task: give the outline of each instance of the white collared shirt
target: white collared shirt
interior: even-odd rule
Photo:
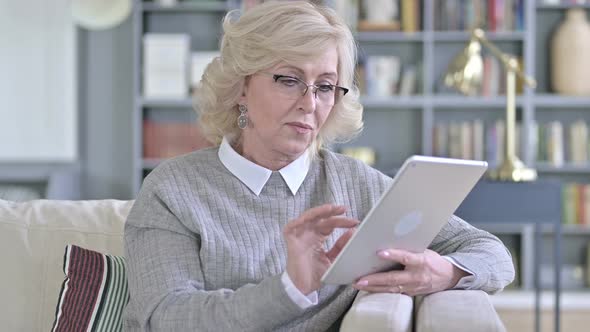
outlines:
[[[227,139],[224,137],[218,151],[218,155],[223,165],[255,194],[258,196],[269,179],[273,171],[256,164],[245,158],[234,150]],[[298,158],[286,166],[278,171],[294,196],[295,195],[306,177],[310,166],[310,160],[308,150]],[[318,299],[317,290],[307,295],[303,294],[293,283],[286,271],[281,275],[281,280],[288,295],[302,310],[318,303]]]
[[[271,175],[272,171],[257,164],[245,158],[234,150],[225,137],[224,137],[220,146],[218,153],[220,159],[224,166],[253,192],[258,196],[267,182]],[[310,166],[310,159],[308,150],[298,158],[286,166],[279,170],[279,172],[289,188],[293,195],[295,195],[306,177]]]

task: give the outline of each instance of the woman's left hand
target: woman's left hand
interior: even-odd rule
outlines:
[[[402,270],[396,270],[368,275],[363,277],[358,280],[354,287],[360,290],[377,293],[403,293],[411,296],[428,294],[452,288],[457,284],[460,279],[468,274],[455,266],[437,253],[428,249],[423,253],[414,253],[406,251],[394,249],[388,249],[377,253],[381,258],[399,263],[406,267]]]

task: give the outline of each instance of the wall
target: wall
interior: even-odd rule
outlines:
[[[76,85],[76,33],[69,16],[67,0],[55,0],[50,3],[43,0],[0,1],[0,4],[0,87],[0,163],[71,163],[77,159],[77,147],[76,142],[77,122],[76,95],[73,89]]]

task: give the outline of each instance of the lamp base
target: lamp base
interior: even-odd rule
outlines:
[[[533,181],[537,179],[537,174],[536,170],[531,168],[527,168],[518,158],[506,158],[499,167],[495,169],[488,172],[487,177],[490,179],[498,181],[525,182]]]

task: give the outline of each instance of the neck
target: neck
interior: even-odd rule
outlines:
[[[278,171],[291,163],[298,158],[302,154],[296,155],[291,155],[275,151],[252,147],[246,142],[245,142],[241,138],[234,147],[234,150],[247,159],[258,165],[273,171]]]

